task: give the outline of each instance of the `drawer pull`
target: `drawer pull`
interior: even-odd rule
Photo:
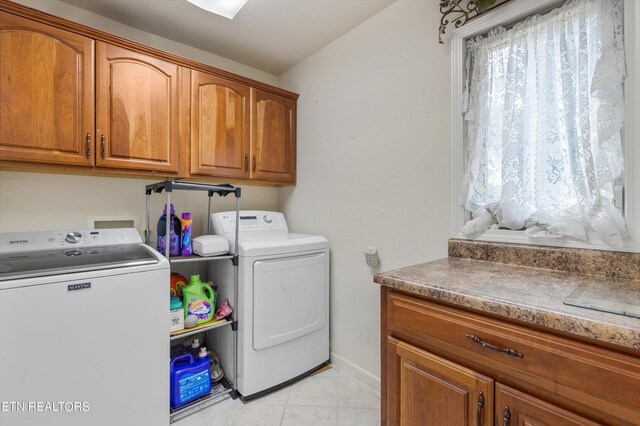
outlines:
[[[503,412],[503,426],[507,426],[509,425],[511,416],[510,415],[510,410],[508,406],[505,406]]]
[[[465,336],[474,342],[479,344],[484,347],[498,352],[502,352],[510,356],[516,357],[523,358],[523,354],[513,349],[509,348],[500,348],[491,344],[485,342],[475,335],[465,334]]]
[[[482,426],[482,412],[485,402],[484,397],[482,392],[480,392],[480,393],[477,400],[477,426]]]
[[[91,135],[92,134],[88,133],[86,135],[86,158],[90,158],[91,150]]]

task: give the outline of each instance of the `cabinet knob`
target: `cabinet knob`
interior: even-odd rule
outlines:
[[[101,136],[101,158],[104,159],[105,159],[105,136],[103,133]]]
[[[248,172],[249,168],[249,156],[247,155],[246,154],[244,159],[245,161],[245,173]]]
[[[253,157],[253,161],[252,170],[254,173],[256,170],[257,163],[256,160],[256,156],[254,153]]]

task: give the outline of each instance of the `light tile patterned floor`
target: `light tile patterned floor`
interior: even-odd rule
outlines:
[[[267,396],[246,403],[229,399],[200,412],[174,423],[177,426],[326,426],[373,426],[380,425],[380,393],[343,370],[334,367],[329,370],[305,379]]]

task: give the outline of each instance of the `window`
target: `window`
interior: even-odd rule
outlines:
[[[602,240],[610,246],[621,248],[626,234],[623,218],[613,204],[614,186],[623,169],[621,131],[624,115],[623,79],[625,64],[622,31],[623,0],[571,0],[548,14],[529,17],[508,30],[495,25],[512,22],[537,12],[533,8],[549,8],[559,1],[528,2],[516,0],[502,9],[501,16],[495,11],[470,24],[476,27],[457,30],[453,36],[454,186],[455,202],[461,202],[466,211],[456,206],[456,230],[470,237],[489,227],[527,231],[508,234],[498,230],[480,232],[481,239],[509,240],[518,233],[517,241],[537,244],[576,245],[575,241],[547,237],[572,237],[581,240]],[[489,30],[488,36],[475,35]]]

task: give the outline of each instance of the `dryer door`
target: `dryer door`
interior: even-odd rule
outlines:
[[[253,267],[253,349],[259,350],[274,346],[304,336],[324,327],[326,323],[328,296],[327,256],[324,252],[305,256],[255,261]]]

